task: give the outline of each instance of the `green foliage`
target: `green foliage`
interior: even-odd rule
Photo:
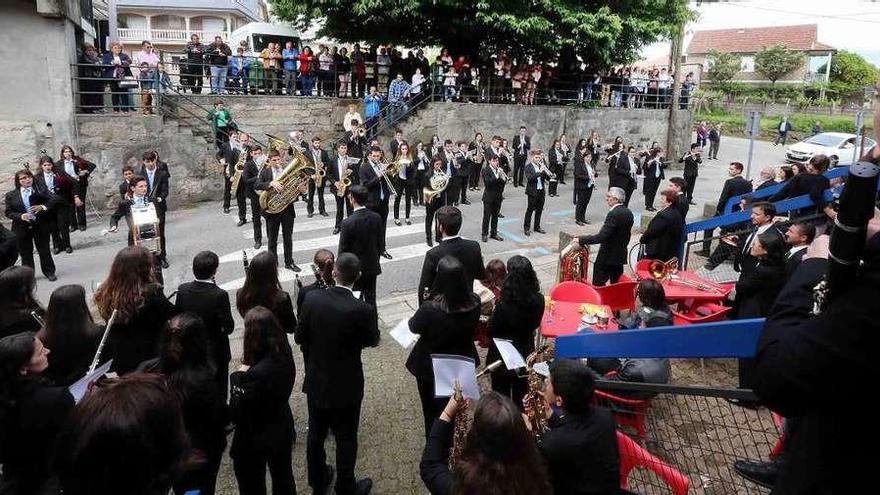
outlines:
[[[766,48],[755,55],[755,70],[771,81],[771,85],[775,85],[775,82],[786,75],[792,72],[804,63],[804,55],[799,53],[788,50],[785,46],[780,44]]]
[[[658,40],[671,38],[684,21],[694,17],[685,0],[622,0],[611,3],[600,0],[476,0],[270,0],[273,16],[283,21],[289,21],[304,29],[312,19],[323,19],[324,23],[319,35],[345,42],[358,42],[412,46],[446,46],[453,55],[459,54],[484,57],[501,49],[514,56],[530,55],[542,60],[557,60],[574,63],[576,56],[594,67],[608,67],[637,60],[640,47]]]
[[[836,93],[846,97],[854,97],[860,101],[863,97],[863,88],[874,84],[878,76],[878,69],[859,55],[845,50],[840,50],[832,56],[830,73],[831,87]],[[826,67],[822,66],[818,71],[823,73]]]
[[[789,121],[792,125],[791,138],[799,140],[805,138],[811,134],[813,124],[818,121],[822,127],[823,132],[844,132],[855,133],[854,117],[850,115],[829,116],[804,113],[794,113],[789,115]],[[716,109],[695,114],[694,122],[705,121],[723,124],[723,131],[726,135],[745,136],[746,116],[739,113],[731,113]],[[782,116],[778,115],[770,115],[761,117],[761,133],[760,138],[767,140],[775,139],[778,126]],[[873,130],[873,123],[867,118],[865,124],[867,129]]]
[[[741,70],[740,57],[731,53],[721,52],[712,48],[708,53],[708,59],[709,63],[708,76],[714,85],[725,86]]]

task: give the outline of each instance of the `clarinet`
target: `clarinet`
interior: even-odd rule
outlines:
[[[242,250],[242,260],[245,273],[247,272],[249,264],[249,261],[246,250]]]
[[[97,367],[104,347],[111,328],[116,318],[118,310],[114,309],[112,312],[110,317],[107,322],[106,327],[101,339],[95,355],[86,375],[87,376],[92,374]]]

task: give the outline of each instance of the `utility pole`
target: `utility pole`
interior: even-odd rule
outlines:
[[[108,6],[108,35],[109,41],[107,48],[109,51],[109,44],[118,41],[118,33],[117,10],[117,0],[108,0],[107,4]]]
[[[669,108],[668,123],[666,145],[666,155],[667,159],[680,155],[677,145],[675,131],[677,127],[678,115],[678,108],[680,104],[681,90],[681,53],[684,40],[684,36],[686,21],[683,19],[671,41],[671,49],[669,65],[670,69],[674,75],[673,80],[671,100],[669,103]]]

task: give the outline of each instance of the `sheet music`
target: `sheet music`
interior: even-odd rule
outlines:
[[[454,355],[435,354],[431,356],[434,375],[435,397],[451,397],[454,393],[454,384],[456,379],[459,381],[464,398],[479,399],[479,387],[476,380],[475,362],[470,358]]]
[[[87,391],[90,385],[105,375],[109,370],[112,364],[113,360],[111,359],[99,367],[92,373],[85,376],[74,383],[68,388],[69,392],[73,396],[75,403],[79,403]]]
[[[401,320],[389,333],[392,338],[402,347],[406,349],[413,345],[418,340],[419,335],[412,333],[409,327],[409,317],[408,317]]]
[[[514,370],[526,366],[526,363],[523,357],[514,346],[511,340],[495,338],[493,340],[498,350],[505,365],[508,370]]]

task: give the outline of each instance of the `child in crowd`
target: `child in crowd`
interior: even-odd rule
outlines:
[[[152,114],[152,95],[154,75],[147,62],[141,62],[139,66],[140,71],[138,76],[140,87],[140,102],[143,116]]]

